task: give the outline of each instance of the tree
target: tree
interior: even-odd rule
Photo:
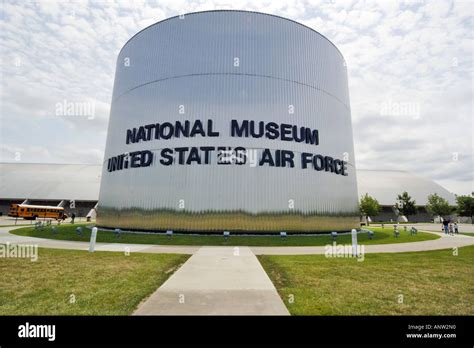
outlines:
[[[453,209],[449,204],[447,200],[439,196],[435,193],[436,194],[429,195],[428,198],[428,203],[426,207],[427,211],[431,214],[435,216],[445,216],[450,214],[453,210]]]
[[[361,196],[359,207],[360,207],[361,214],[363,214],[366,218],[369,216],[375,216],[379,214],[380,210],[380,206],[377,200],[366,193],[364,196]],[[369,225],[369,221],[367,218],[367,225]]]
[[[461,195],[456,197],[457,205],[457,213],[461,216],[469,217],[471,218],[471,222],[474,223],[472,219],[474,214],[474,197],[473,197],[466,195],[465,196]]]
[[[407,217],[411,215],[415,215],[417,212],[415,204],[416,204],[416,201],[411,199],[411,195],[410,197],[406,191],[399,195],[397,197],[397,201],[395,205],[395,207],[400,215],[402,215]]]

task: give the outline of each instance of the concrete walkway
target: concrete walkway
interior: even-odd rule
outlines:
[[[51,239],[21,236],[14,235],[8,232],[18,228],[26,227],[24,226],[16,226],[14,227],[0,227],[0,243],[35,244],[41,247],[59,249],[88,250],[89,248],[89,242],[55,240]],[[201,246],[183,246],[161,245],[139,244],[111,243],[96,243],[95,250],[100,251],[133,252],[156,253],[190,254],[194,254]]]
[[[257,259],[255,254],[279,255],[324,254],[325,246],[303,247],[255,247],[185,246],[164,246],[140,244],[106,243],[96,243],[96,249],[101,251],[192,254],[191,258],[178,270],[136,310],[135,315],[290,315],[272,283]],[[459,235],[450,236],[434,232],[428,232],[440,235],[439,239],[419,242],[375,245],[365,245],[365,253],[387,253],[444,249],[474,245],[474,237]],[[8,232],[19,227],[2,227],[0,231],[0,243],[35,244],[41,247],[67,249],[88,250],[89,243],[17,236]]]
[[[201,247],[195,254],[137,309],[134,315],[290,315],[278,294],[274,286],[250,248],[246,247]]]
[[[427,231],[442,232],[441,227],[442,227],[441,223],[416,223],[412,224],[408,223],[405,225],[409,228],[412,226],[416,227],[418,230],[423,231]],[[474,233],[474,224],[460,223],[458,224],[459,232],[464,233]],[[382,225],[378,223],[371,223],[370,226],[375,227],[379,227]],[[385,224],[386,229],[387,228],[392,228],[393,224]],[[404,226],[403,224],[399,226]]]
[[[474,237],[463,235],[447,235],[435,232],[423,231],[425,232],[435,234],[441,237],[441,238],[434,240],[421,241],[408,243],[383,244],[373,245],[364,245],[364,253],[387,253],[408,252],[427,251],[431,250],[450,249],[457,247],[461,247],[465,246],[474,245]],[[325,246],[309,246],[307,247],[251,247],[252,251],[257,255],[294,255],[317,254],[325,254]]]
[[[424,232],[435,234],[441,237],[435,240],[421,241],[409,243],[386,244],[372,245],[365,245],[365,253],[381,253],[410,252],[434,250],[447,249],[471,245],[474,245],[474,236],[460,235],[445,235],[444,233],[425,231]],[[198,246],[184,246],[162,245],[138,244],[112,243],[96,243],[96,250],[103,251],[159,253],[194,254],[203,247]],[[89,242],[65,241],[42,238],[17,236],[8,232],[21,226],[15,227],[0,227],[0,243],[35,244],[41,247],[65,249],[88,250]],[[256,255],[293,255],[316,254],[325,254],[325,246],[283,246],[281,247],[247,247]],[[220,248],[218,247],[205,247],[208,248]]]

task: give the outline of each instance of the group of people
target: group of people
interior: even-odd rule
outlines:
[[[442,226],[442,230],[446,235],[449,234],[453,235],[454,233],[458,234],[459,232],[458,226],[456,222],[453,223],[452,221],[447,219],[443,219]]]

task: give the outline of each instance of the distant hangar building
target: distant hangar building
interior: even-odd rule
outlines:
[[[40,164],[18,163],[0,163],[0,214],[7,215],[11,203],[21,203],[26,200],[31,204],[46,205],[57,205],[62,203],[68,216],[73,212],[78,216],[86,216],[90,210],[94,208],[97,203],[99,193],[101,170],[99,165],[75,164]]]
[[[449,202],[452,206],[456,205],[455,195],[444,188],[432,180],[405,171],[391,170],[357,170],[359,197],[367,193],[371,196],[377,199],[381,207],[381,211],[378,216],[371,217],[372,221],[397,221],[397,217],[395,213],[394,207],[397,196],[405,191],[415,200],[418,210],[416,215],[409,217],[409,221],[416,222],[418,221],[423,222],[432,221],[432,216],[425,210],[428,203],[428,196],[435,193]]]
[[[75,212],[77,216],[85,216],[97,203],[99,195],[101,173],[102,169],[101,165],[63,164],[40,164],[0,163],[0,213],[7,215],[11,203],[20,203],[27,199],[36,204],[56,205],[63,201],[65,202],[66,213]],[[366,193],[377,199],[383,208],[379,216],[372,217],[372,221],[396,221],[397,217],[393,209],[397,195],[406,190],[415,199],[419,210],[417,215],[410,217],[410,221],[430,221],[432,217],[426,212],[427,196],[436,193],[447,200],[450,204],[455,205],[455,196],[446,189],[429,179],[403,171],[387,170],[357,170],[359,197]],[[70,209],[71,201],[75,202],[75,208]]]

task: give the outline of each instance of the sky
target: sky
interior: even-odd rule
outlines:
[[[473,1],[355,1],[281,0],[258,1],[230,0],[221,1],[179,0],[138,1],[127,0],[107,1],[52,1],[4,0],[0,4],[0,162],[53,163],[102,163],[107,129],[117,55],[127,40],[141,29],[166,18],[189,12],[218,9],[234,9],[258,11],[286,17],[304,24],[323,34],[340,49],[347,63],[357,169],[405,170],[432,179],[456,194],[469,194],[474,191],[473,108]],[[73,112],[69,112],[68,105],[74,105]]]

